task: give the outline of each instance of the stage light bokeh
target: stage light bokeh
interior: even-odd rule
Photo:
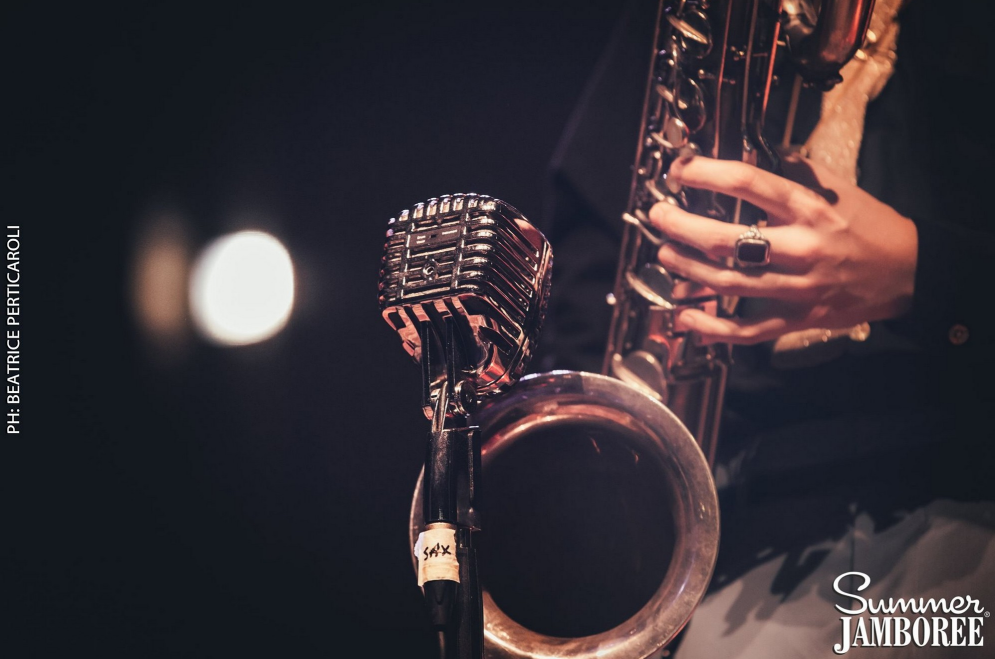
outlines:
[[[143,227],[136,241],[131,263],[130,286],[132,308],[144,336],[154,346],[172,357],[184,344],[188,329],[188,282],[192,252],[185,221],[178,215],[161,213],[142,220]]]
[[[293,262],[285,246],[272,235],[258,231],[241,231],[221,237],[206,247],[195,264],[190,281],[190,307],[195,327],[206,338],[218,344],[236,346],[256,343],[272,337],[286,325],[293,307],[295,287]]]

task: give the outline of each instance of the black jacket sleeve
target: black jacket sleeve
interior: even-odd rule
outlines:
[[[892,324],[893,329],[914,339],[920,347],[940,358],[964,362],[991,360],[995,354],[995,311],[992,288],[993,276],[992,268],[995,263],[995,238],[990,234],[933,220],[917,219],[915,223],[918,231],[918,249],[913,306],[909,314]]]

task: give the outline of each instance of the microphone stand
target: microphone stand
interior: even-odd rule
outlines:
[[[436,362],[434,328],[429,321],[420,324],[423,407],[432,410],[432,424],[425,461],[423,509],[426,532],[420,535],[415,550],[419,564],[419,580],[422,584],[432,623],[439,634],[442,659],[483,659],[483,607],[473,535],[479,528],[475,503],[475,475],[480,473],[480,440],[478,428],[469,426],[468,415],[476,407],[477,397],[472,382],[462,377],[467,361],[465,343],[453,319],[445,318],[445,338],[441,341],[445,354],[445,377],[440,386],[435,383],[434,374],[440,370]],[[454,553],[458,571],[452,563]]]

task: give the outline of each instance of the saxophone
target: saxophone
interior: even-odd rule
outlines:
[[[655,254],[664,241],[648,224],[649,207],[658,202],[673,204],[699,215],[747,226],[765,224],[764,212],[739,200],[712,193],[684,189],[667,181],[667,170],[674,159],[696,155],[737,160],[775,172],[779,169],[777,154],[762,134],[779,49],[787,48],[799,72],[808,83],[828,90],[840,80],[839,71],[861,46],[871,15],[873,0],[824,0],[817,2],[755,0],[716,2],[678,0],[661,3],[627,211],[615,287],[608,300],[614,307],[602,373],[614,375],[667,405],[691,431],[711,465],[714,461],[730,354],[728,345],[699,345],[693,333],[675,332],[674,319],[683,309],[697,308],[713,315],[733,315],[737,300],[719,296],[704,285],[671,275],[656,262]]]
[[[694,307],[716,315],[733,315],[737,300],[722,298],[704,285],[669,274],[655,259],[663,239],[648,222],[648,211],[654,203],[675,204],[693,213],[744,225],[763,224],[762,211],[741,201],[677,186],[666,179],[673,160],[694,155],[740,160],[775,172],[779,158],[761,133],[778,60],[789,57],[806,82],[826,90],[840,80],[839,71],[863,43],[874,0],[661,0],[658,6],[638,142],[615,285],[608,301],[614,306],[602,374],[559,371],[529,376],[472,414],[482,438],[481,463],[486,488],[496,470],[503,469],[499,484],[515,476],[507,461],[531,455],[522,446],[556,446],[566,436],[601,454],[614,442],[641,469],[651,469],[667,514],[660,517],[672,545],[658,584],[652,585],[641,607],[607,629],[573,636],[530,628],[502,610],[509,607],[507,591],[499,597],[482,559],[485,657],[634,659],[657,656],[686,624],[708,588],[717,555],[719,535],[718,500],[711,472],[730,356],[728,346],[699,344],[693,333],[676,331],[674,319],[682,309]],[[425,528],[422,513],[425,484],[418,479],[409,522],[412,545]],[[515,547],[527,549],[536,545],[519,531]],[[496,515],[483,506],[484,529]],[[527,505],[518,505],[512,517],[527,515]]]

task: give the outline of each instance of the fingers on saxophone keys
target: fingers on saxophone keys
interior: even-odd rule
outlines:
[[[746,163],[702,157],[696,157],[688,160],[675,160],[671,166],[668,174],[676,183],[693,188],[708,190],[735,197],[751,203],[767,212],[771,224],[790,224],[801,218],[809,217],[825,202],[819,195],[804,186]]]
[[[732,257],[737,240],[746,231],[746,227],[699,216],[668,203],[659,203],[652,207],[649,214],[650,222],[670,240],[692,247],[713,258],[722,259]],[[801,273],[810,270],[815,252],[811,232],[802,226],[769,227],[763,230],[764,235],[771,243],[771,266],[791,272]]]
[[[676,326],[679,331],[693,331],[699,335],[699,341],[704,344],[721,343],[729,343],[743,345],[755,344],[774,339],[794,329],[794,323],[782,317],[773,317],[760,320],[748,320],[740,318],[728,318],[716,317],[696,309],[688,309],[681,312],[676,320]]]
[[[664,267],[676,274],[691,280],[705,284],[721,295],[748,297],[761,297],[791,300],[805,299],[807,291],[806,282],[801,276],[786,274],[770,270],[746,273],[728,268],[697,256],[691,249],[675,243],[667,243],[658,249],[658,259]]]
[[[744,227],[695,215],[675,205],[661,202],[654,205],[649,212],[650,222],[670,239],[695,248],[715,258],[726,258],[732,256],[737,239],[744,231]]]

